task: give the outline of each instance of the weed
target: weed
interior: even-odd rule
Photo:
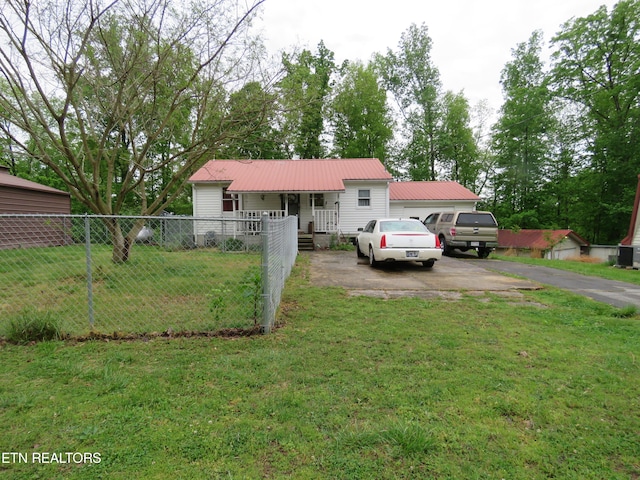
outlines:
[[[638,312],[637,307],[633,305],[628,305],[627,307],[621,308],[617,310],[613,313],[613,316],[617,318],[630,318],[636,316]]]
[[[222,284],[213,288],[209,296],[209,309],[214,315],[215,321],[220,321],[225,316],[245,319],[249,318],[253,319],[255,326],[260,318],[262,307],[261,299],[262,291],[262,278],[260,266],[251,266],[246,270],[241,278],[237,280],[228,280]],[[234,297],[239,291],[242,302],[233,301]]]
[[[409,457],[419,455],[429,454],[436,448],[437,444],[435,437],[431,432],[420,425],[412,423],[399,422],[381,432],[380,438],[392,448],[395,456],[402,457]]]
[[[227,307],[228,299],[233,291],[224,285],[216,287],[212,289],[212,293],[209,295],[210,299],[209,304],[209,309],[214,315],[216,322],[220,322],[222,314]]]
[[[262,279],[262,273],[260,267],[256,266],[252,266],[246,271],[241,283],[242,297],[251,299],[253,307],[253,315],[254,325],[257,324],[261,311]]]
[[[57,340],[63,338],[60,320],[54,316],[51,312],[43,312],[31,307],[27,307],[21,311],[17,317],[9,322],[6,333],[6,337],[9,342],[17,344],[26,344],[32,342],[53,340]]]

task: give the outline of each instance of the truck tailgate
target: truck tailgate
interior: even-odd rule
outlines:
[[[482,227],[460,226],[456,226],[455,231],[455,237],[457,240],[461,240],[485,242],[495,242],[497,237],[497,227]]]

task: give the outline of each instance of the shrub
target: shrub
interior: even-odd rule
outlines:
[[[34,308],[27,308],[22,311],[17,318],[10,321],[6,334],[7,340],[12,343],[19,344],[25,344],[38,341],[56,340],[64,337],[59,320],[50,312],[43,312],[39,311]]]
[[[242,240],[235,238],[229,238],[224,241],[222,248],[223,251],[240,251],[244,250],[244,243]]]

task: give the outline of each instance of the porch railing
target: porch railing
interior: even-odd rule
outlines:
[[[337,210],[316,210],[314,213],[314,228],[315,232],[324,233],[332,233],[338,231],[338,214]]]
[[[271,219],[279,219],[287,217],[284,210],[242,210],[236,212],[238,218],[242,220],[249,220],[248,222],[244,222],[239,225],[246,232],[255,233],[257,234],[262,232],[262,225],[261,221],[263,213],[267,213],[270,220]]]
[[[236,212],[236,218],[247,221],[238,224],[237,228],[242,230],[243,233],[252,233],[259,234],[261,231],[261,218],[263,213],[267,213],[270,219],[276,219],[285,218],[285,210],[242,210]],[[337,210],[316,210],[314,213],[314,231],[320,233],[331,233],[338,232],[338,214]]]

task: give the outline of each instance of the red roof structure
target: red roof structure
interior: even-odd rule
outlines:
[[[505,229],[498,231],[498,243],[500,248],[524,248],[546,250],[551,248],[566,237],[571,237],[574,241],[582,246],[587,246],[589,243],[570,229],[556,230],[523,229],[516,232]]]
[[[5,214],[71,214],[71,202],[69,193],[44,185],[11,175],[10,176],[8,167],[0,166],[0,213]]]
[[[44,192],[54,194],[69,196],[69,193],[44,185],[31,181],[14,176],[9,174],[9,168],[0,165],[0,186],[4,187]]]
[[[389,201],[424,200],[460,200],[479,201],[480,197],[458,183],[454,181],[412,181],[408,182],[392,182],[389,186]]]
[[[210,183],[231,182],[226,191],[232,193],[261,192],[314,192],[345,191],[344,181],[354,180],[391,182],[392,178],[378,158],[368,159],[320,159],[290,160],[213,160],[208,162],[189,179],[189,183]]]

